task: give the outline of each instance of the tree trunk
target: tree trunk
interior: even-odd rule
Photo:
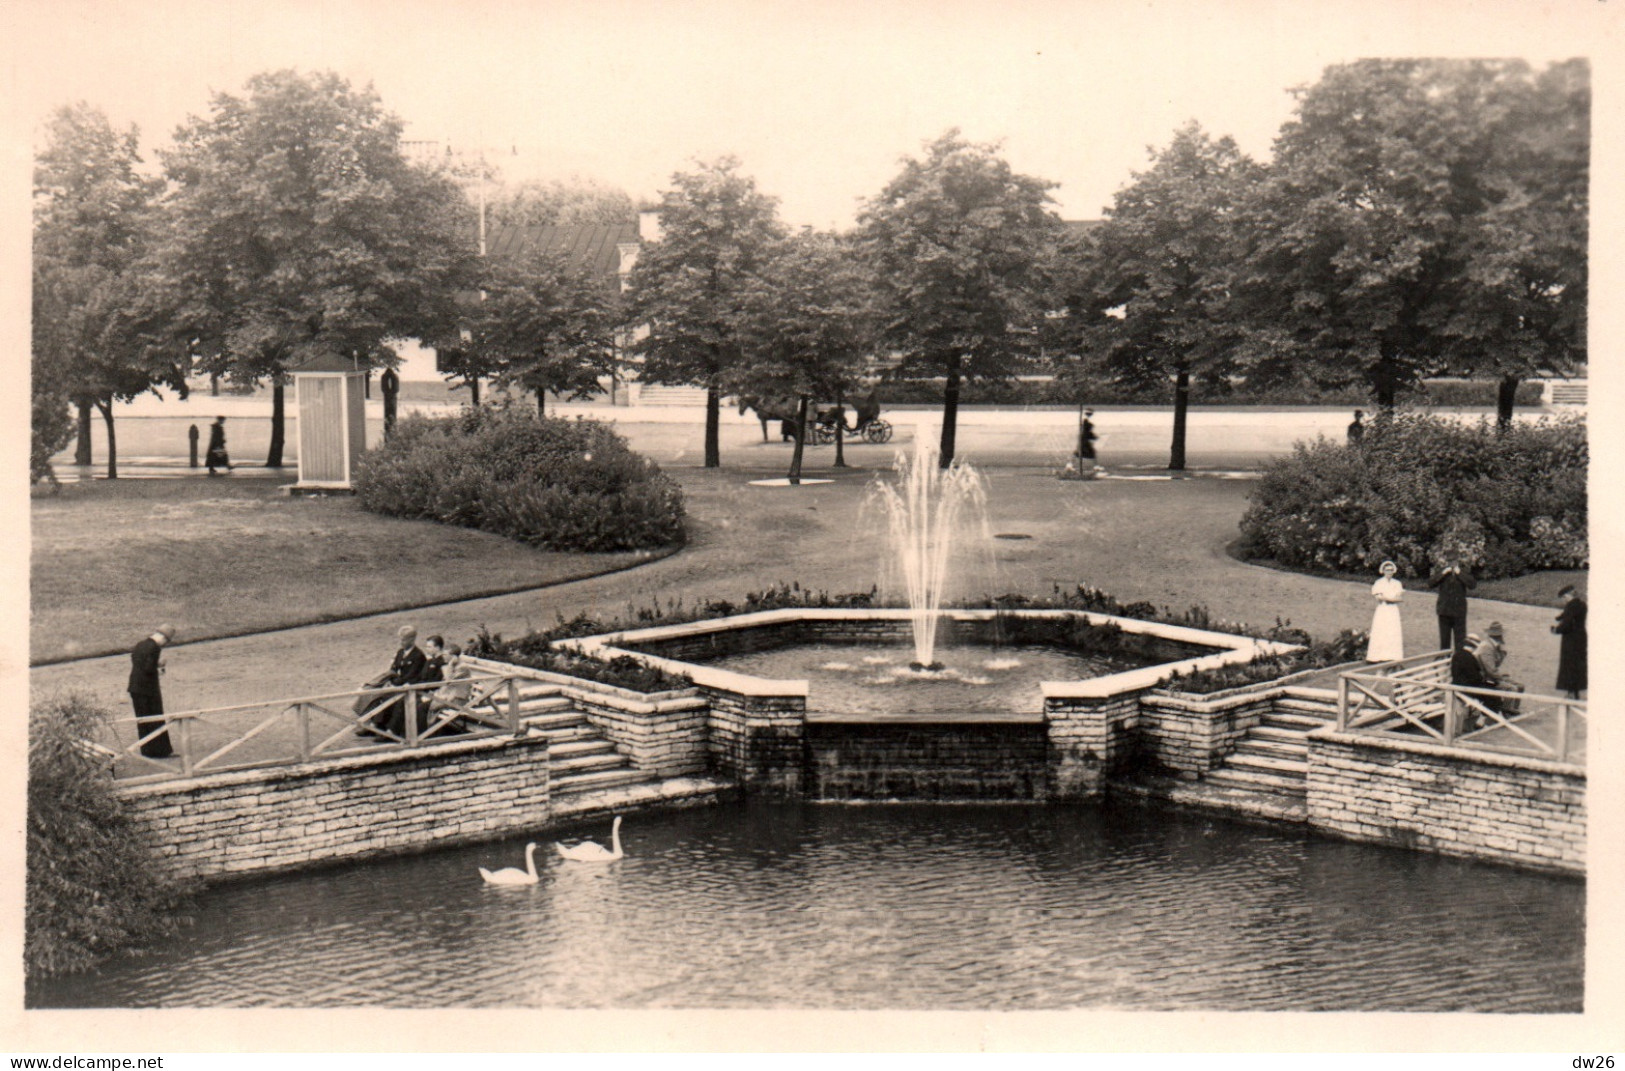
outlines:
[[[112,399],[110,396],[104,399],[97,399],[95,404],[104,419],[107,441],[107,479],[118,479],[117,462],[116,436],[112,406]]]
[[[80,466],[89,466],[92,462],[92,428],[91,403],[87,401],[76,401],[78,419],[76,445],[74,464]]]
[[[1499,381],[1497,389],[1497,427],[1503,430],[1511,427],[1517,391],[1521,381],[1519,377],[1509,374]]]
[[[844,392],[837,394],[836,409],[838,417],[835,423],[835,454],[833,468],[843,468],[848,467],[844,459],[844,437],[845,423]]]
[[[796,422],[796,434],[789,476],[789,484],[799,486],[806,434],[809,399],[808,394],[800,394]]]
[[[273,400],[271,435],[266,464],[267,468],[280,469],[283,465],[283,456],[285,440],[285,388],[278,379],[273,385]]]
[[[714,384],[707,388],[704,451],[704,468],[720,468],[720,395],[718,389]]]
[[[536,387],[537,411],[539,417],[546,417],[545,402],[545,387]]]
[[[939,451],[939,467],[946,468],[950,466],[954,458],[955,448],[957,413],[960,393],[960,362],[957,354],[948,364],[944,390],[943,421]]]
[[[1173,434],[1169,466],[1169,471],[1184,471],[1186,464],[1186,431],[1189,394],[1189,372],[1185,366],[1180,366],[1176,373],[1174,401],[1174,411]]]
[[[471,403],[474,408],[480,407],[480,381],[478,376],[469,376],[464,380],[470,391]]]
[[[220,377],[218,373],[211,373],[209,378],[210,380],[210,392],[211,396],[218,396],[220,392]]]

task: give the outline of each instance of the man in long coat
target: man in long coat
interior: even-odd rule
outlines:
[[[1477,586],[1475,578],[1455,562],[1430,577],[1429,586],[1438,590],[1436,613],[1438,620],[1440,649],[1452,650],[1461,645],[1467,635],[1467,591]]]
[[[1588,644],[1586,627],[1587,605],[1574,585],[1566,585],[1558,594],[1567,600],[1551,631],[1560,635],[1559,666],[1556,685],[1569,699],[1580,699],[1580,693],[1588,688],[1587,651]]]
[[[176,632],[172,625],[164,625],[136,645],[131,652],[132,666],[128,683],[128,688],[137,721],[137,736],[144,737],[155,730],[162,730],[140,744],[141,754],[153,758],[172,757],[173,750],[165,725],[160,678],[163,671],[160,653]]]

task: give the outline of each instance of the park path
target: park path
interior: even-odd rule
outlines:
[[[166,655],[165,704],[173,711],[347,691],[386,665],[402,623],[461,643],[482,626],[509,637],[582,612],[602,618],[624,617],[629,607],[740,597],[782,581],[835,593],[865,590],[885,581],[874,514],[864,496],[870,473],[851,472],[828,484],[791,489],[751,486],[763,472],[690,470],[679,473],[695,502],[692,544],[681,553],[628,571],[531,591],[228,639],[182,643]],[[1371,602],[1367,585],[1282,572],[1237,562],[1224,552],[1245,506],[1246,482],[1209,478],[1163,481],[1058,482],[1046,469],[1001,469],[990,474],[988,533],[981,562],[965,570],[970,594],[1041,593],[1085,583],[1128,601],[1144,599],[1179,610],[1200,603],[1224,618],[1266,628],[1278,617],[1321,637],[1369,625]],[[1555,610],[1475,599],[1470,622],[1475,632],[1497,618],[1508,630],[1508,671],[1534,691],[1550,691],[1557,660],[1557,638],[1548,632]],[[126,710],[127,655],[37,667],[30,674],[35,699],[70,689],[88,691],[119,712]],[[1421,651],[1437,641],[1432,597],[1426,593],[1408,592],[1402,610],[1408,651]]]

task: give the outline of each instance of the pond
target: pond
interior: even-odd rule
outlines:
[[[809,680],[808,710],[847,713],[890,713],[916,711],[1006,713],[1014,712],[1041,713],[1044,708],[1041,682],[1089,679],[1145,665],[1145,660],[1084,654],[1038,645],[939,644],[935,652],[942,669],[922,672],[910,669],[913,649],[901,646],[810,643],[723,657],[707,661],[710,666],[774,680]]]
[[[97,971],[30,985],[29,1007],[502,1007],[627,1008],[1343,1010],[1581,1012],[1583,995],[1585,882],[1341,841],[1184,812],[1138,806],[745,804],[628,814],[622,828],[626,859],[601,865],[564,862],[544,843],[537,886],[500,889],[482,884],[475,867],[522,865],[523,838],[224,886],[202,896],[192,925],[151,953],[118,957]],[[607,821],[569,832],[607,840]]]

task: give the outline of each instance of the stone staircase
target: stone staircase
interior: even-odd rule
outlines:
[[[1279,797],[1285,802],[1301,804],[1305,800],[1308,763],[1306,733],[1327,724],[1325,719],[1306,714],[1281,712],[1264,715],[1260,725],[1250,729],[1219,767],[1209,772],[1203,780],[1210,785]]]
[[[654,774],[636,769],[566,696],[561,693],[558,685],[543,681],[522,681],[520,687],[520,722],[533,733],[545,736],[548,740],[551,765],[550,791],[555,798],[612,788],[657,782],[659,778]]]

